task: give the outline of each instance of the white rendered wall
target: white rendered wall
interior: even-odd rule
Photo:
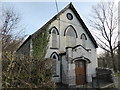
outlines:
[[[68,76],[67,78],[68,72],[68,64],[67,63],[66,56],[63,56],[62,59],[62,83],[67,84],[68,84]]]
[[[66,28],[70,25],[72,25],[75,29],[77,33],[78,37],[77,39],[76,37],[76,45],[78,45],[82,43],[82,39],[81,41],[80,37],[83,32],[85,34],[87,38],[86,45],[86,49],[91,49],[91,53],[90,51],[87,55],[85,53],[85,56],[91,60],[91,63],[89,64],[87,64],[87,75],[90,75],[95,73],[95,69],[97,66],[97,59],[96,50],[93,43],[86,32],[85,31],[82,27],[82,26],[77,19],[74,14],[71,10],[66,10],[65,12],[60,15],[60,22],[58,19],[53,21],[49,27],[49,29],[53,27],[54,25],[58,30],[60,35],[56,36],[58,37],[58,45],[59,49],[50,49],[51,46],[52,48],[52,43],[51,38],[53,37],[50,37],[49,45],[48,48],[46,56],[46,59],[48,56],[48,59],[53,52],[62,53],[66,52],[66,49],[65,48],[69,45],[66,42],[66,38],[68,37],[64,36],[64,32]],[[69,74],[70,77],[72,75],[74,78],[75,74],[74,72],[73,74],[75,67],[75,65],[73,64],[69,64],[67,67],[67,64],[66,57],[62,57],[62,68],[66,76],[68,73],[67,74],[68,70],[70,71]],[[68,20],[66,16],[67,13],[72,13],[73,15],[73,20]],[[74,53],[74,57],[72,58],[75,58],[75,54],[76,54],[76,58],[79,54],[80,53]],[[87,77],[87,80],[90,81],[91,81],[91,78]],[[66,80],[63,80],[63,82],[67,84]],[[73,81],[73,83],[70,82],[71,85],[75,83],[75,81]],[[58,72],[60,72],[59,69]],[[60,29],[59,27],[60,24]],[[69,65],[69,69],[68,67]],[[83,51],[84,53],[84,50]]]

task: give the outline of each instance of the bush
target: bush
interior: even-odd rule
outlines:
[[[52,64],[54,64],[54,61],[51,59],[38,59],[28,58],[24,57],[26,58],[12,61],[7,61],[3,60],[3,63],[8,63],[10,64],[6,66],[5,68],[3,64],[3,75],[2,79],[3,83],[2,84],[3,88],[19,88],[17,87],[24,88],[39,88],[43,87],[43,86],[48,88],[56,86],[55,85],[53,81],[52,82],[52,78],[54,71],[54,67],[52,66],[56,66]]]

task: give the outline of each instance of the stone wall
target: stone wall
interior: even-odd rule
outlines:
[[[29,39],[24,45],[23,44],[21,48],[20,46],[20,48],[16,53],[18,58],[25,56],[29,57],[30,55],[30,40],[32,39]]]
[[[108,69],[96,68],[96,73],[97,79],[104,80],[105,81],[113,83],[111,82],[113,82],[112,75],[112,70]]]

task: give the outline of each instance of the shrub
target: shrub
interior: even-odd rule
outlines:
[[[2,86],[5,88],[19,88],[17,87],[26,88],[38,88],[43,87],[43,86],[48,88],[56,86],[55,85],[53,81],[52,82],[52,78],[54,71],[54,67],[52,66],[56,66],[52,64],[54,64],[54,61],[51,59],[41,59],[25,58],[23,59],[15,60],[10,62],[8,66],[7,64],[7,69],[3,69],[3,76],[2,80],[3,80]],[[7,61],[3,61],[3,63],[5,62]],[[8,60],[7,62],[9,62]]]

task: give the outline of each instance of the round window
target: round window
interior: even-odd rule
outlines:
[[[67,17],[70,21],[71,20],[73,19],[73,15],[71,13],[67,13]]]

